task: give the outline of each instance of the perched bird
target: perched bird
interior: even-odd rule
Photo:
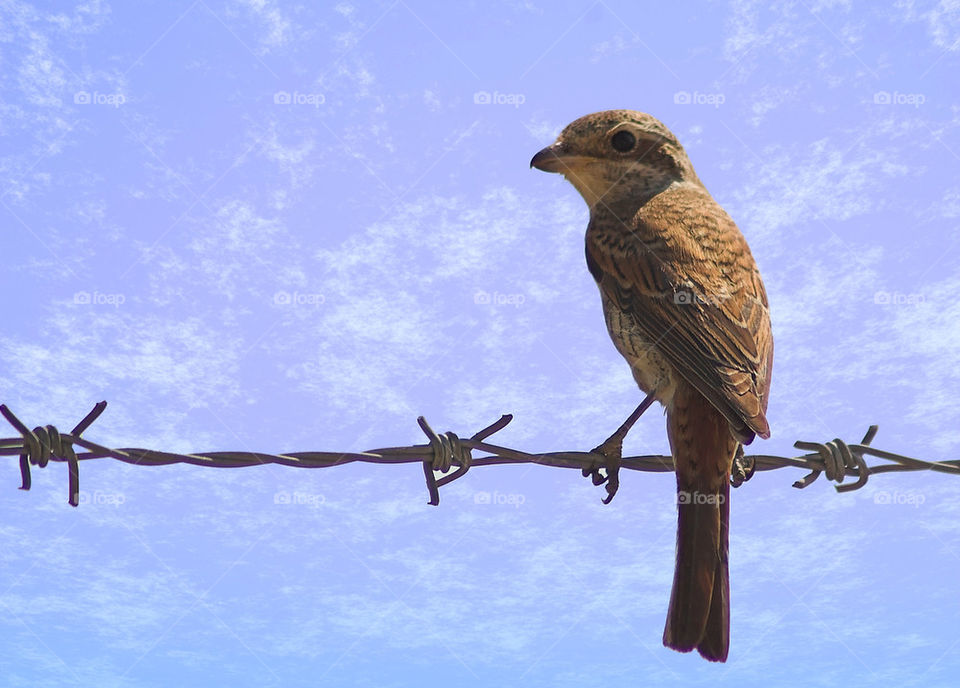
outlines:
[[[668,437],[677,479],[678,526],[675,575],[663,640],[666,646],[685,653],[695,648],[709,661],[726,661],[729,645],[729,603],[728,546],[730,470],[735,454],[758,435],[766,439],[770,433],[766,413],[773,358],[773,345],[767,297],[756,263],[740,230],[701,183],[677,138],[656,118],[631,110],[611,110],[588,115],[568,124],[555,142],[532,157],[531,167],[564,175],[584,198],[591,212],[586,235],[586,263],[600,290],[604,316],[610,336],[648,398],[610,438],[593,451],[605,456],[606,477],[596,468],[583,470],[597,485],[607,481],[608,502],[617,491],[622,439],[636,420],[655,399],[666,408]]]

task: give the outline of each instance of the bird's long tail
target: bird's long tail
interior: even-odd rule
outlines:
[[[678,525],[675,574],[663,640],[664,645],[684,653],[696,649],[709,661],[725,661],[728,655],[730,614],[728,559],[729,513],[729,478],[732,461],[738,446],[737,440],[731,435],[729,423],[700,393],[682,382],[677,389],[667,417],[668,433],[677,476]]]

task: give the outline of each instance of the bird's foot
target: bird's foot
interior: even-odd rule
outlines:
[[[734,487],[738,487],[753,476],[756,468],[756,461],[751,457],[746,457],[741,443],[738,447],[732,463],[731,476],[730,482]]]
[[[608,496],[602,500],[604,504],[609,504],[619,489],[619,471],[621,464],[623,435],[619,431],[600,444],[591,452],[603,456],[603,462],[595,462],[590,466],[582,469],[582,476],[591,478],[594,485],[600,485],[606,483],[605,488]],[[601,469],[605,469],[605,475],[601,473]]]
[[[615,432],[600,445],[592,450],[592,453],[601,455],[604,459],[602,463],[596,462],[582,469],[582,476],[591,478],[594,485],[606,484],[607,497],[603,500],[604,504],[609,504],[619,489],[619,473],[622,457],[622,446],[624,438],[635,423],[645,411],[655,400],[655,393],[649,393],[641,403]],[[606,475],[600,473],[601,468],[605,469]]]

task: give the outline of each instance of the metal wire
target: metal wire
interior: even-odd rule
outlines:
[[[98,403],[70,433],[61,433],[53,425],[39,426],[30,431],[5,405],[0,405],[0,412],[21,436],[0,441],[0,455],[19,455],[23,491],[31,487],[30,466],[45,467],[51,462],[67,462],[69,471],[69,505],[79,506],[79,461],[109,457],[132,464],[154,466],[181,463],[220,468],[235,468],[273,463],[304,468],[324,468],[354,462],[381,463],[385,464],[422,462],[430,504],[439,505],[439,488],[463,476],[473,466],[526,463],[577,469],[595,466],[605,458],[597,453],[572,451],[533,454],[488,443],[484,440],[505,427],[513,418],[508,414],[465,440],[450,432],[437,434],[422,416],[417,420],[429,444],[375,449],[364,452],[301,452],[282,454],[226,451],[189,454],[177,454],[138,448],[110,449],[80,436],[105,410],[107,402]],[[757,472],[789,467],[805,469],[810,472],[792,485],[797,488],[806,488],[822,474],[835,483],[838,493],[862,488],[872,474],[926,470],[960,475],[960,461],[925,461],[870,447],[879,427],[873,424],[859,444],[848,444],[838,438],[825,443],[798,441],[793,446],[808,453],[795,457],[756,455],[745,456],[741,449],[734,461],[731,482],[736,488]],[[621,468],[649,472],[674,472],[671,456],[659,455],[623,457]],[[864,456],[871,456],[891,462],[869,466]],[[473,458],[472,451],[485,452],[488,456]],[[437,472],[444,473],[455,467],[453,473],[437,478]],[[846,477],[856,478],[856,482],[843,484]],[[87,450],[77,454],[74,444]]]

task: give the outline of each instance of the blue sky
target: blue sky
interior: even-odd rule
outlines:
[[[636,108],[660,118],[683,142],[702,180],[746,234],[769,289],[776,350],[769,414],[773,436],[751,450],[792,456],[794,440],[859,439],[870,423],[881,425],[875,446],[931,460],[960,455],[960,219],[960,2],[657,2],[291,3],[268,0],[216,0],[42,5],[0,0],[0,273],[5,325],[0,336],[0,399],[28,424],[70,428],[101,398],[111,404],[86,435],[104,445],[180,451],[358,450],[423,442],[415,418],[467,436],[508,412],[516,417],[497,442],[529,451],[586,450],[603,440],[640,401],[640,393],[604,330],[598,294],[582,260],[587,208],[569,183],[527,168],[532,155],[581,114],[609,108]],[[726,666],[667,651],[660,642],[672,575],[675,526],[673,482],[667,475],[628,473],[612,505],[577,472],[527,466],[479,468],[444,490],[440,507],[428,507],[419,466],[353,465],[336,469],[137,467],[102,459],[81,465],[82,507],[67,506],[65,465],[35,471],[33,491],[20,492],[16,458],[0,462],[0,684],[12,686],[475,686],[796,685],[953,685],[960,668],[960,481],[944,475],[878,475],[861,491],[839,495],[824,480],[797,492],[798,470],[764,473],[733,493],[731,532],[732,646]],[[627,439],[625,454],[667,453],[662,414],[651,410]]]

